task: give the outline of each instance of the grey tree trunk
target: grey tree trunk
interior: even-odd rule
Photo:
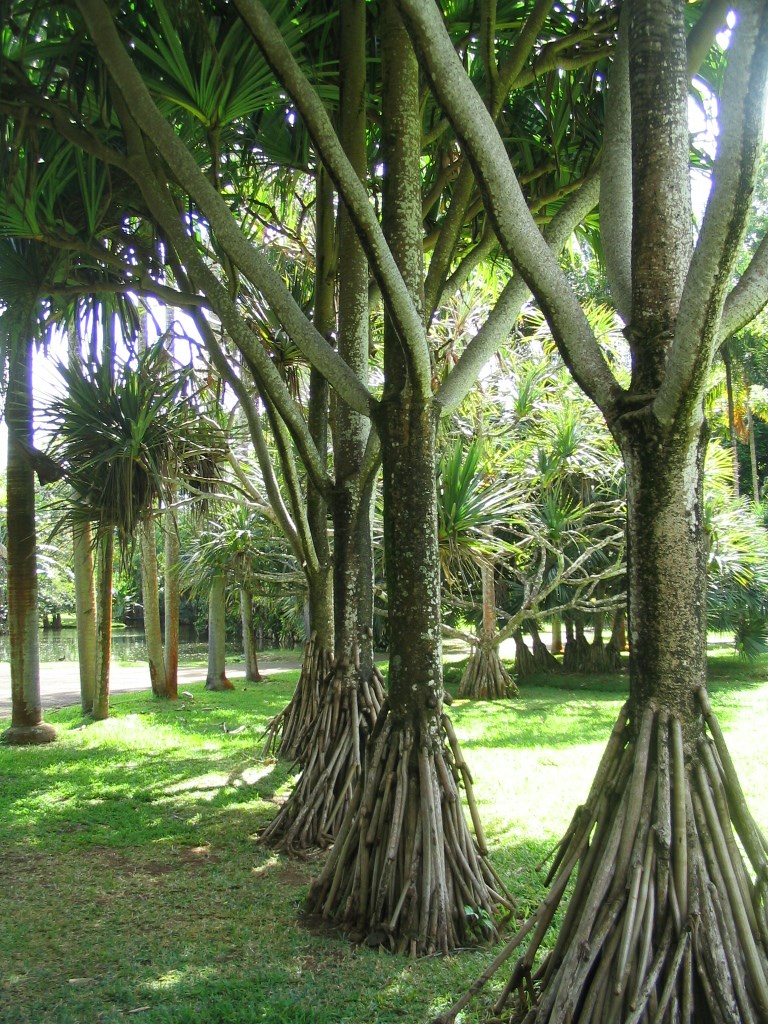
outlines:
[[[97,671],[97,617],[92,533],[90,524],[81,524],[73,526],[73,564],[75,587],[78,654],[81,700],[81,704],[84,714],[92,713]]]
[[[164,518],[164,652],[167,695],[171,699],[177,699],[178,693],[179,637],[180,593],[179,566],[180,562],[180,547],[177,518],[174,508],[167,508]]]
[[[12,704],[11,726],[2,735],[2,742],[11,745],[27,745],[47,743],[56,738],[55,728],[43,722],[39,673],[37,558],[35,519],[35,488],[34,471],[28,455],[33,441],[31,342],[22,332],[10,344],[8,389],[6,397],[5,415],[8,431],[7,466],[7,541],[8,611]]]
[[[158,574],[158,566],[155,531],[155,522],[153,518],[146,518],[140,525],[140,550],[144,624],[146,645],[152,692],[157,698],[168,698],[168,693],[160,612]]]
[[[514,681],[501,660],[496,626],[497,622],[496,609],[495,574],[493,565],[485,562],[481,566],[482,604],[482,627],[478,643],[473,646],[459,686],[459,695],[477,699],[497,699],[518,695],[519,691]]]
[[[75,590],[79,672],[82,709],[85,715],[92,712],[97,670],[97,622],[92,528],[90,522],[73,525],[73,566]],[[72,323],[68,327],[68,352],[70,365],[78,366],[81,359],[79,330],[76,324]]]
[[[112,594],[114,551],[114,531],[110,528],[103,528],[97,541],[97,666],[92,715],[95,720],[103,720],[109,717],[110,672],[112,641]]]
[[[208,637],[208,664],[205,688],[209,690],[218,691],[232,689],[232,684],[226,674],[226,656],[225,652],[226,634],[225,579],[223,573],[217,573],[212,577],[209,594]]]
[[[257,653],[257,644],[253,622],[253,598],[249,591],[241,586],[239,591],[243,647],[245,666],[245,677],[247,681],[256,682],[262,679],[258,666]]]
[[[494,905],[484,843],[467,773],[463,777],[477,832],[480,856],[468,833],[456,787],[463,762],[442,705],[443,692],[435,451],[439,409],[421,367],[415,368],[391,320],[385,323],[385,390],[375,418],[383,459],[385,548],[389,615],[390,651],[388,694],[367,747],[362,774],[325,868],[310,890],[308,908],[345,925],[354,938],[417,955],[446,950],[491,933]],[[420,135],[418,71],[410,42],[391,3],[386,3],[382,13],[383,70],[384,220],[385,235],[416,305],[421,308],[423,261],[421,249]]]

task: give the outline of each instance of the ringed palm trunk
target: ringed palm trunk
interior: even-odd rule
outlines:
[[[8,431],[7,470],[7,525],[8,605],[12,702],[12,724],[2,735],[2,742],[13,745],[46,744],[56,737],[55,729],[43,722],[39,673],[37,555],[35,520],[35,489],[34,472],[26,454],[33,442],[31,355],[33,346],[24,336],[11,345],[8,389],[5,414]]]
[[[208,665],[205,689],[217,691],[232,689],[232,684],[226,674],[226,657],[225,653],[226,633],[225,579],[223,573],[218,573],[212,578],[209,595],[208,638]]]
[[[159,601],[158,568],[154,518],[147,518],[140,524],[140,544],[143,609],[145,638],[152,691],[155,697],[164,698],[169,696],[167,684]]]

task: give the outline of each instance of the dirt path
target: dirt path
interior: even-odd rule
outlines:
[[[48,662],[40,665],[40,673],[42,705],[44,709],[54,709],[80,703],[79,665],[75,662]],[[111,664],[110,692],[114,694],[149,689],[150,685],[148,665],[142,664],[127,667]],[[259,667],[262,674],[267,675],[294,670],[300,668],[300,654],[287,651],[285,657],[269,657],[259,658]],[[11,695],[10,668],[8,662],[0,664],[0,719],[11,717]],[[202,666],[180,666],[178,678],[180,688],[192,682],[205,681],[206,669]],[[227,675],[234,682],[245,677],[245,664],[227,665]]]

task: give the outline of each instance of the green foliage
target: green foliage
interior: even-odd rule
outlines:
[[[162,341],[142,355],[135,367],[124,363],[114,380],[108,378],[99,367],[58,367],[67,389],[66,394],[52,403],[50,413],[55,436],[53,451],[64,466],[73,494],[66,516],[72,521],[95,521],[101,530],[116,528],[123,542],[129,543],[140,520],[151,513],[159,501],[172,498],[172,478],[180,474],[186,460],[196,460],[203,448],[189,400],[189,375],[168,370]]]

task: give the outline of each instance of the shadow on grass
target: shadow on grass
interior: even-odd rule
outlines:
[[[590,743],[608,739],[623,699],[622,695],[591,693],[587,696],[567,696],[542,689],[531,695],[525,692],[518,699],[482,702],[455,700],[449,710],[451,718],[462,733],[461,748],[497,746],[511,748],[534,748],[544,746],[556,748],[570,747],[577,743]]]

